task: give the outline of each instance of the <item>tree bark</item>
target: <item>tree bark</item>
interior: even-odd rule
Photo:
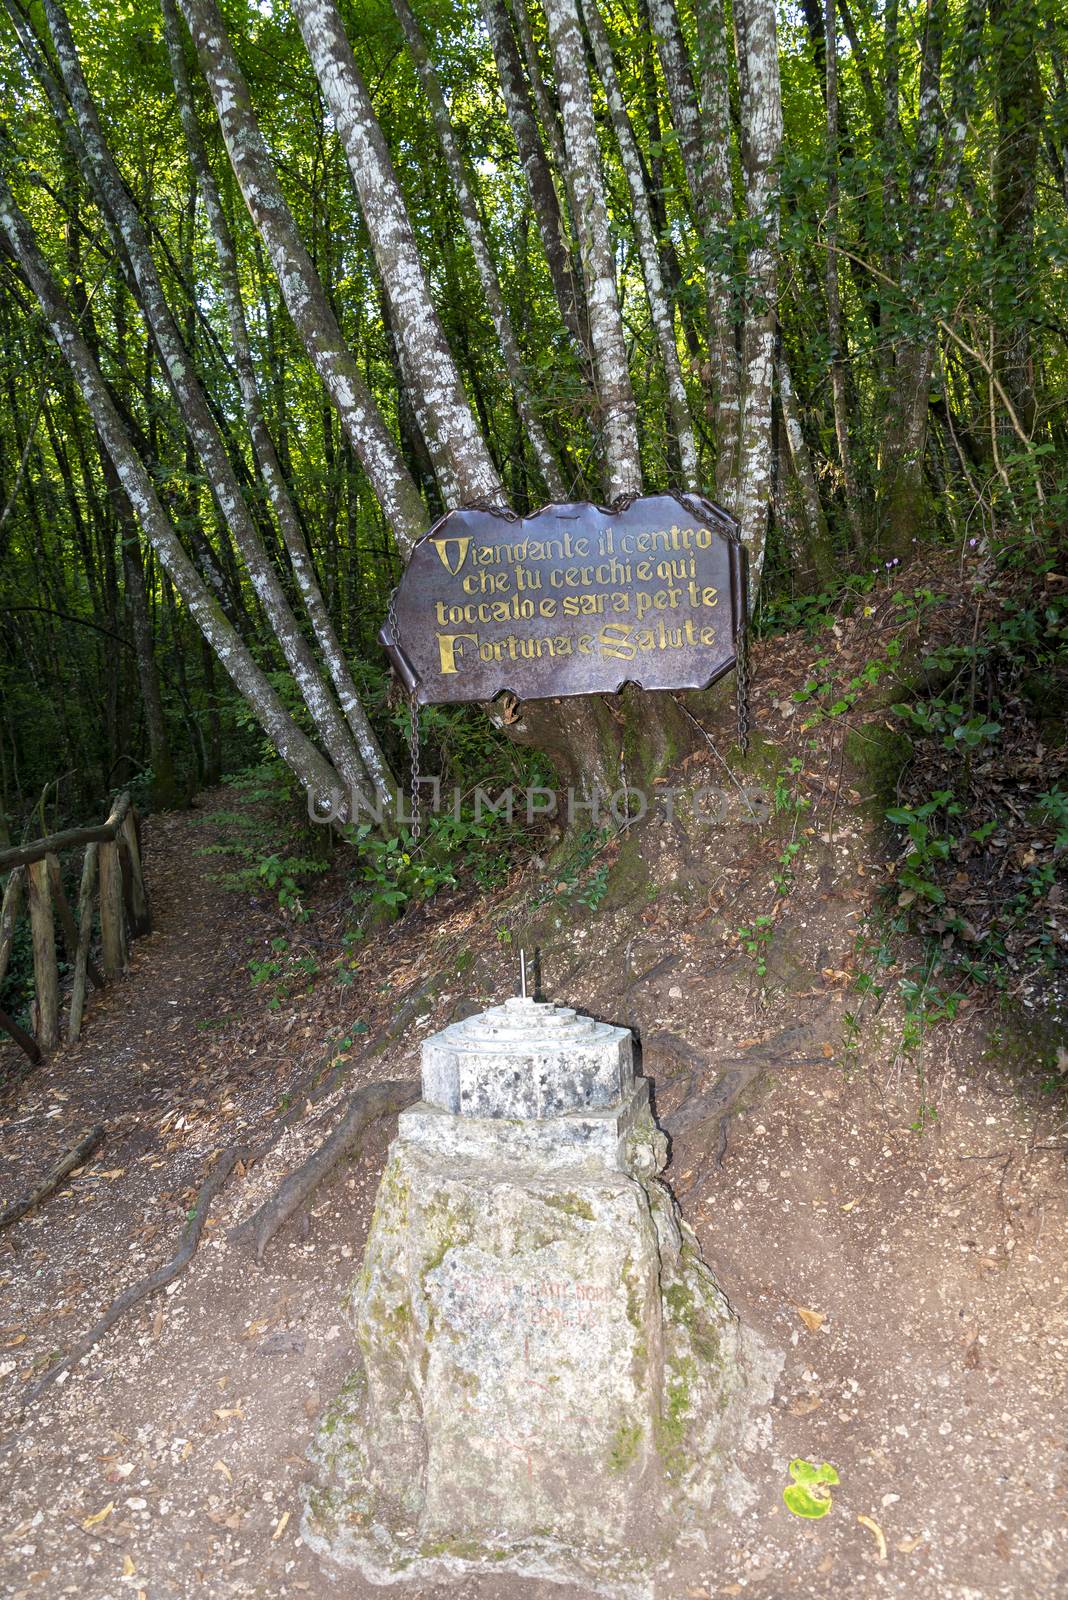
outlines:
[[[790,465],[797,487],[805,525],[805,563],[822,582],[835,574],[836,566],[828,529],[808,445],[804,437],[801,416],[788,360],[780,344],[777,362],[779,394]]]
[[[709,321],[708,344],[716,438],[716,482],[721,499],[730,499],[738,472],[741,422],[741,374],[739,364],[739,300],[734,281],[736,264],[731,234],[734,211],[733,181],[731,167],[731,125],[727,31],[722,0],[704,0],[697,15],[701,58],[701,109],[704,132],[704,160],[700,198],[700,222],[706,263]]]
[[[605,93],[632,204],[634,228],[650,312],[664,371],[671,427],[677,449],[682,483],[685,487],[699,488],[696,444],[676,340],[673,315],[662,276],[659,243],[637,143],[616,72],[610,43],[596,0],[583,0],[583,10],[597,67]]]
[[[212,233],[232,339],[234,362],[250,437],[300,593],[370,785],[379,801],[388,800],[397,787],[364,709],[323,598],[301,525],[267,423],[250,345],[233,238],[205,148],[188,77],[175,0],[162,0],[164,29],[188,153]]]
[[[203,583],[162,508],[149,475],[133,447],[97,365],[62,298],[27,221],[17,206],[5,182],[0,178],[0,224],[79,387],[93,421],[109,453],[141,525],[202,633],[258,720],[269,740],[305,787],[312,805],[335,816],[341,814],[346,798],[336,773],[294,722],[248,650]]]
[[[457,138],[439,80],[430,59],[421,28],[407,0],[392,0],[393,8],[401,24],[419,78],[431,110],[433,121],[458,201],[460,212],[515,400],[550,500],[562,500],[567,496],[562,474],[544,431],[527,379],[522,357],[483,226],[475,192],[474,179]]]
[[[213,0],[181,0],[182,10],[214,102],[230,160],[247,205],[267,249],[295,329],[337,409],[348,438],[373,487],[402,552],[406,554],[425,528],[426,514],[419,492],[344,340],[320,280],[287,203],[252,108],[247,87]]]
[[[636,407],[631,386],[627,353],[620,312],[592,98],[575,0],[545,0],[550,43],[563,116],[566,151],[572,174],[590,330],[608,499],[612,500],[642,492]]]
[[[832,404],[847,522],[854,550],[861,554],[865,544],[849,428],[846,389],[846,354],[841,305],[838,264],[839,166],[839,114],[837,57],[837,0],[824,0],[824,45],[826,84],[825,96],[827,183],[825,284],[827,305]]]
[[[97,191],[118,252],[128,262],[132,290],[145,315],[171,389],[223,519],[234,534],[253,585],[305,703],[345,786],[365,792],[366,776],[349,731],[301,633],[253,521],[197,373],[168,304],[150,250],[145,226],[107,146],[79,61],[67,19],[58,0],[45,0],[45,13],[75,120],[86,180]]]
[[[496,64],[508,119],[514,138],[563,323],[572,337],[584,364],[588,364],[588,330],[583,323],[573,264],[564,221],[524,80],[522,63],[504,0],[482,0],[482,13]]]
[[[367,90],[333,0],[289,0],[325,100],[333,113],[391,308],[396,335],[403,351],[418,417],[449,506],[484,499],[500,501],[505,492],[473,414],[431,296],[404,199]]]
[[[739,475],[732,506],[749,553],[752,603],[763,564],[772,484],[772,407],[777,288],[778,204],[777,168],[782,138],[782,116],[774,0],[736,0],[734,11],[741,95],[742,161],[748,214],[755,238],[748,255],[747,296],[742,352],[743,397]]]
[[[999,281],[996,306],[995,371],[1011,401],[1023,429],[1030,435],[1035,425],[1035,392],[1028,313],[1019,303],[1032,288],[1034,230],[1038,151],[1042,123],[1043,95],[1033,9],[1021,0],[991,0],[990,15],[994,39],[995,99],[999,134],[993,165],[994,204]]]
[[[909,311],[912,316],[921,311],[925,288],[925,263],[939,256],[939,226],[956,198],[968,121],[976,91],[986,0],[966,0],[953,72],[950,110],[942,127],[941,72],[947,13],[945,0],[929,0],[921,64],[916,149],[908,196],[909,225],[902,259],[901,282],[908,297],[921,303]],[[885,548],[902,555],[909,552],[922,515],[924,461],[930,381],[937,339],[933,315],[926,329],[903,340],[898,357],[893,408],[889,426],[883,489],[879,510],[880,530]]]

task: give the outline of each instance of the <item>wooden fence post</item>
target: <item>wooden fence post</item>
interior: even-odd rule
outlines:
[[[33,952],[35,988],[38,1014],[37,1041],[43,1049],[53,1049],[59,1040],[59,1001],[58,972],[49,867],[45,858],[34,862],[28,868],[30,912]]]
[[[91,964],[89,954],[93,928],[93,890],[97,863],[98,845],[90,842],[85,851],[77,910],[78,936],[75,958],[67,1033],[68,1040],[73,1043],[80,1035],[87,985],[87,977]]]
[[[120,837],[125,844],[130,876],[129,895],[131,910],[131,936],[140,936],[151,931],[152,922],[150,908],[144,882],[136,814],[131,806],[121,824]]]
[[[118,844],[112,841],[99,844],[98,857],[100,888],[100,910],[102,957],[105,979],[111,981],[121,976],[126,960],[126,934],[121,867]]]

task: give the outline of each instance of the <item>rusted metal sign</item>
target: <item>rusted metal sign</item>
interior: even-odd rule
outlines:
[[[421,704],[486,700],[508,690],[522,700],[614,692],[630,681],[646,689],[706,688],[735,664],[738,637],[746,616],[746,564],[734,522],[708,499],[664,494],[638,498],[613,511],[586,503],[554,504],[524,519],[488,509],[465,508],[447,514],[416,544],[379,637],[407,691]]]

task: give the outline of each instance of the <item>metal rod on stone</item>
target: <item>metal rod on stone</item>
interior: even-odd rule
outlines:
[[[520,998],[527,999],[527,993],[526,960],[525,950],[521,948],[519,953],[520,955]]]

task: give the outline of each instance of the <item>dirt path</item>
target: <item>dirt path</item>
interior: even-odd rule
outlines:
[[[785,1358],[775,1402],[743,1469],[754,1490],[747,1513],[710,1519],[713,1549],[666,1586],[659,1600],[739,1595],[761,1600],[887,1596],[910,1600],[1061,1600],[1068,1591],[1068,1475],[1063,1428],[1068,1349],[1068,1234],[1063,1137],[983,1056],[980,1020],[946,1029],[924,1063],[938,1121],[919,1135],[911,1078],[841,1050],[841,1000],[833,976],[853,931],[846,918],[854,869],[846,853],[832,878],[818,873],[788,969],[756,988],[750,967],[722,955],[714,917],[680,931],[682,912],[663,897],[636,923],[631,907],[578,918],[554,951],[554,996],[640,1026],[664,1116],[681,1104],[687,1083],[709,1114],[679,1123],[669,1176],[732,1302]],[[347,1085],[412,1068],[420,1039],[472,996],[506,993],[512,962],[494,905],[444,902],[369,946],[350,987],[323,980],[274,1012],[248,981],[247,962],[279,928],[274,908],[241,900],[209,880],[218,864],[194,852],[211,834],[188,816],[162,818],[149,827],[147,859],[157,932],[137,948],[131,978],[95,1004],[84,1041],[27,1082],[4,1127],[3,1188],[19,1189],[90,1121],[105,1121],[109,1140],[84,1174],[8,1234],[0,1264],[0,1397],[9,1414],[0,1571],[14,1600],[71,1594],[88,1600],[372,1596],[353,1575],[331,1576],[301,1544],[299,1492],[315,1416],[353,1367],[353,1340],[338,1304],[357,1267],[390,1129],[381,1125],[256,1268],[223,1237],[323,1134],[339,1096],[326,1099],[220,1199],[195,1263],[166,1293],[132,1313],[71,1377],[17,1421],[26,1382],[126,1284],[170,1255],[203,1168],[238,1126],[264,1128],[331,1039],[394,1027],[395,1043],[372,1061],[353,1049]],[[788,1461],[798,1455],[835,1464],[842,1479],[831,1514],[815,1525],[797,1522],[781,1503]],[[429,1600],[551,1600],[560,1588],[490,1576],[403,1592]],[[718,1083],[733,1069],[747,1085],[726,1133],[714,1116]],[[323,946],[337,949],[336,930],[323,912]],[[807,962],[833,975],[814,983],[799,970]],[[664,886],[680,870],[665,855]]]

